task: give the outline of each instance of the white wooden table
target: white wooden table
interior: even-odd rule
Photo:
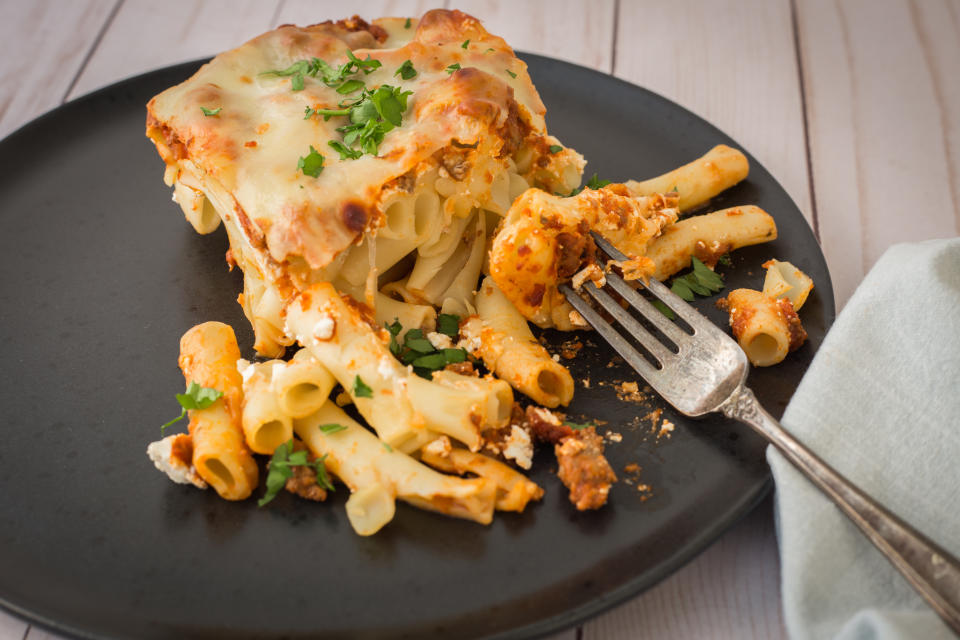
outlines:
[[[894,242],[956,236],[960,231],[960,0],[593,0],[447,0],[442,4],[474,14],[517,49],[553,56],[603,71],[658,92],[714,123],[751,151],[786,188],[816,231],[831,269],[838,307],[842,307],[872,264]],[[220,52],[282,23],[308,24],[356,12],[368,18],[384,15],[417,15],[442,3],[411,0],[356,2],[325,0],[0,0],[0,132],[0,138],[43,112],[91,90],[147,70]],[[612,638],[785,638],[780,602],[779,570],[770,499],[700,556],[659,585],[618,608],[556,637],[564,640]],[[0,640],[58,638],[0,611]]]

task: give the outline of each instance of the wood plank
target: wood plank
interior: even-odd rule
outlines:
[[[614,70],[615,75],[650,89],[678,103],[709,121],[731,136],[755,156],[785,188],[807,218],[812,223],[801,97],[789,2],[785,0],[716,1],[678,0],[674,2],[620,2]]]
[[[844,303],[879,256],[893,243],[953,236],[960,232],[960,78],[956,71],[956,61],[960,59],[960,8],[949,0],[929,2],[852,0],[815,0],[797,3],[798,29],[806,95],[813,182],[823,245],[833,276],[839,304]]]
[[[29,627],[28,623],[0,609],[0,638],[7,640],[20,640],[25,638]]]
[[[41,113],[59,105],[81,68],[88,53],[95,43],[117,0],[79,0],[66,3],[42,2],[4,2],[0,8],[0,39],[7,44],[0,69],[0,137],[4,136]]]
[[[772,513],[771,497],[692,562],[644,594],[583,625],[582,640],[630,640],[641,637],[671,639],[786,638],[779,595],[780,572]]]
[[[371,0],[358,5],[349,5],[337,0],[283,0],[282,5],[273,22],[273,28],[282,24],[310,25],[327,20],[337,20],[350,17],[355,13],[367,20],[390,16],[413,17],[419,16],[431,8],[435,8],[443,3],[429,0]]]
[[[612,69],[612,51],[615,11],[615,0],[599,0],[588,3],[577,0],[542,0],[521,2],[500,0],[458,0],[451,5],[480,19],[488,31],[502,37],[515,49],[562,59],[609,73]]]
[[[280,0],[166,0],[160,3],[149,0],[126,0],[123,4],[70,94],[71,98],[127,77],[156,68],[215,54],[235,47],[269,29]]]

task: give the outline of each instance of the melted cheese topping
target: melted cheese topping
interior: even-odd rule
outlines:
[[[496,157],[512,155],[525,137],[544,137],[544,108],[523,64],[503,40],[486,32],[477,20],[458,11],[430,11],[406,30],[403,19],[380,19],[369,25],[358,19],[303,27],[284,25],[214,59],[188,80],[154,97],[148,105],[148,133],[166,162],[199,177],[223,218],[235,217],[247,245],[270,257],[260,261],[279,263],[300,258],[312,269],[323,268],[364,234],[382,225],[381,192],[440,151],[453,146],[462,150],[468,167],[473,154]],[[349,76],[363,81],[369,90],[384,84],[412,91],[401,127],[387,133],[376,155],[343,161],[327,142],[343,140],[336,128],[348,123],[345,116],[304,118],[305,108],[335,108],[346,97],[325,85],[319,77],[305,76],[305,89],[293,92],[291,78],[263,74],[268,71],[285,69],[297,61],[318,57],[334,67],[346,61],[348,49],[362,60],[369,56],[383,63],[376,71]],[[297,167],[299,157],[308,155],[311,145],[326,158],[319,177],[305,176]],[[406,81],[394,74],[409,59],[418,75]],[[200,107],[222,110],[215,116],[205,116]],[[449,73],[448,67],[456,63],[461,69]]]

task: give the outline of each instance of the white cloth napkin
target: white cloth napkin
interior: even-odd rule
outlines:
[[[835,322],[783,416],[783,425],[796,437],[869,494],[953,554],[960,557],[960,238],[894,246],[877,262]],[[894,568],[827,498],[770,446],[767,455],[776,484],[776,508],[786,626],[792,639],[884,640],[898,638],[947,639],[955,637]]]

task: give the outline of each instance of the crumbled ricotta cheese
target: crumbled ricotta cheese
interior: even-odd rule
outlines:
[[[244,359],[239,359],[236,363],[237,370],[241,374],[242,380],[245,385],[255,373],[255,368],[253,364]]]
[[[439,350],[449,348],[453,348],[453,343],[451,338],[445,334],[437,332],[429,332],[426,336],[428,340],[434,347],[434,348]]]
[[[573,275],[571,280],[571,284],[575,290],[579,290],[586,281],[591,281],[595,283],[597,287],[603,287],[606,283],[605,273],[595,264],[591,264]]]
[[[580,327],[584,327],[589,326],[587,322],[580,313],[575,310],[571,310],[568,315],[568,317],[572,325]]]
[[[541,420],[554,426],[558,426],[562,423],[555,414],[549,410],[541,407],[534,407],[533,410]]]
[[[379,360],[377,370],[378,374],[384,378],[390,378],[395,376],[394,360],[385,356]]]
[[[452,448],[451,442],[447,436],[441,436],[423,447],[423,452],[445,458],[449,455]]]
[[[191,484],[202,489],[207,488],[207,484],[198,475],[195,468],[172,456],[172,442],[178,435],[171,435],[161,440],[150,443],[147,448],[147,454],[158,470],[164,473],[174,482],[180,484]]]
[[[505,441],[505,445],[502,452],[505,458],[514,460],[518,466],[529,471],[532,465],[533,446],[529,433],[516,425],[511,425],[511,432]]]
[[[319,318],[313,329],[312,334],[317,340],[324,341],[330,340],[334,337],[336,324],[334,318],[327,314],[320,314]]]

